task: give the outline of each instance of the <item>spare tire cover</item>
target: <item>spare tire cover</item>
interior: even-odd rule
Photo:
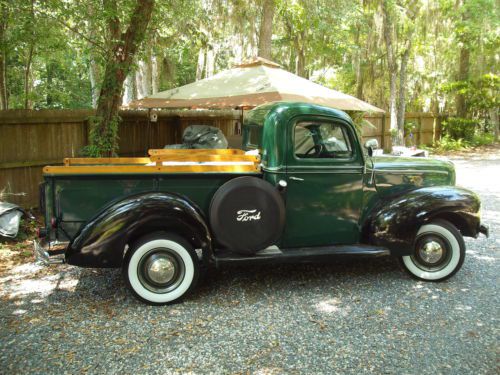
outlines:
[[[231,180],[222,185],[216,192],[212,200],[210,208],[210,222],[216,241],[231,251],[246,254],[252,254],[273,244],[281,235],[285,220],[285,208],[283,200],[277,189],[267,182],[258,177],[242,176]]]

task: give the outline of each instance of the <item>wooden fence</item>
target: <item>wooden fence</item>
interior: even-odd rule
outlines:
[[[413,145],[417,146],[422,145],[432,145],[436,140],[440,139],[441,133],[442,121],[447,117],[442,115],[435,115],[431,113],[415,112],[410,112],[405,114],[405,124],[409,124],[413,125],[412,135],[406,134],[405,141],[407,146]],[[372,126],[364,125],[362,135],[363,141],[374,138],[378,140],[380,147],[389,151],[392,147],[392,142],[390,128],[390,118],[386,115],[380,114],[376,114],[364,117]]]
[[[38,185],[42,180],[42,167],[46,165],[57,165],[62,163],[63,158],[77,156],[88,141],[88,127],[87,118],[94,113],[88,110],[44,110],[38,111],[10,110],[0,112],[0,198],[27,207],[38,206]],[[150,122],[147,111],[121,111],[122,122],[119,128],[119,156],[144,156],[149,148],[162,148],[167,144],[180,143],[183,130],[190,125],[208,125],[220,128],[228,138],[232,147],[239,141],[238,131],[241,113],[237,111],[200,111],[188,110],[184,111],[157,111],[158,118],[157,122]],[[406,122],[413,122],[416,126],[415,139],[417,144],[429,144],[439,137],[441,118],[425,113],[407,113]],[[388,118],[383,115],[374,115],[366,118],[374,127],[363,127],[363,139],[376,138],[384,149],[391,149],[391,140]]]
[[[42,167],[46,165],[60,165],[65,157],[77,157],[88,140],[88,117],[93,115],[93,111],[83,110],[44,110],[38,111],[10,110],[0,112],[0,199],[15,203],[25,207],[38,206],[38,186],[42,179]],[[159,116],[156,122],[148,121],[149,117],[147,111],[124,111],[120,113],[122,120],[119,129],[119,156],[146,156],[148,148],[162,148],[167,144],[180,143],[183,130],[190,125],[208,125],[217,127],[230,137],[234,135],[241,114],[237,111],[166,111],[154,112]]]

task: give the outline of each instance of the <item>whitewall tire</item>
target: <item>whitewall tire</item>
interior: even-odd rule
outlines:
[[[128,287],[139,300],[154,305],[162,305],[177,301],[193,289],[198,279],[199,267],[196,255],[191,245],[181,237],[172,234],[160,233],[154,233],[143,237],[133,244],[127,254],[123,266],[123,276]]]
[[[403,267],[409,274],[415,278],[426,281],[442,281],[454,275],[461,267],[464,261],[465,255],[465,244],[462,236],[455,226],[447,221],[439,219],[424,225],[419,229],[415,242],[413,254],[408,256],[401,257],[401,263]]]

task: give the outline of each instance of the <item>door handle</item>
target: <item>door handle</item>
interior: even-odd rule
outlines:
[[[298,181],[304,181],[304,179],[302,178],[292,176],[288,178],[291,180]]]

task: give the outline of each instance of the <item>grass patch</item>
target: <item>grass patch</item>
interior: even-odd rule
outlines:
[[[479,134],[473,136],[471,140],[466,140],[461,138],[457,139],[453,139],[447,135],[444,136],[432,146],[422,146],[421,148],[425,149],[433,153],[440,154],[445,153],[451,151],[465,151],[474,148],[494,144],[495,142],[493,134]]]

